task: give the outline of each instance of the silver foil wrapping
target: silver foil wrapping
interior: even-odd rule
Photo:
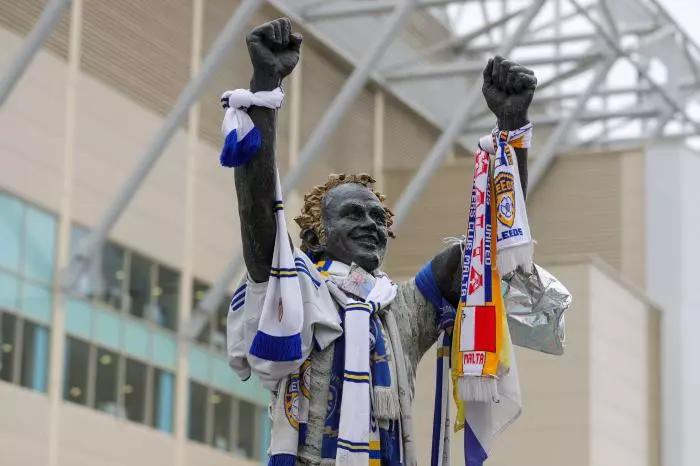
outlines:
[[[559,355],[564,353],[565,333],[565,321],[564,314],[571,304],[572,298],[570,292],[556,278],[543,268],[535,264],[532,271],[528,273],[519,269],[503,278],[503,284],[505,288],[504,299],[512,342],[516,345],[550,354]]]

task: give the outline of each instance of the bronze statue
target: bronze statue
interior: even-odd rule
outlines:
[[[391,233],[392,213],[383,203],[384,196],[372,188],[373,179],[368,174],[353,175],[332,175],[324,185],[318,186],[306,196],[303,211],[296,219],[301,227],[301,249],[316,261],[334,261],[358,268],[375,275],[380,269]],[[258,154],[247,163],[234,169],[244,257],[250,284],[262,284],[269,279],[275,241],[276,225],[273,210],[274,203],[276,110],[252,106],[248,112],[262,136],[262,145]],[[528,124],[528,108],[532,100],[537,81],[532,71],[497,55],[488,61],[483,73],[483,95],[501,130],[515,130]],[[251,92],[266,91],[277,88],[297,64],[302,40],[301,34],[292,32],[289,19],[281,18],[256,27],[246,36],[247,44],[254,71],[250,84]],[[436,310],[417,292],[413,281],[398,285],[398,294],[388,313],[394,314],[404,354],[395,355],[406,362],[409,386],[412,392],[416,366],[423,354],[437,339]],[[332,343],[327,349],[312,351],[310,357],[310,402],[307,432],[298,453],[297,464],[321,464],[324,423],[327,417],[327,406],[334,401],[329,393],[333,347]],[[462,250],[459,244],[453,244],[436,254],[431,263],[437,285],[444,298],[456,307],[460,297]],[[515,148],[523,193],[527,186],[527,149]],[[405,427],[402,432],[404,449],[411,443],[410,433]],[[388,464],[387,453],[382,451],[382,464]]]

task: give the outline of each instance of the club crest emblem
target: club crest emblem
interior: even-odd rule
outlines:
[[[284,395],[285,413],[289,423],[294,429],[298,430],[299,428],[300,390],[300,379],[298,374],[292,374],[287,382],[287,383]]]
[[[505,172],[500,172],[495,178],[495,188],[497,212],[497,217],[498,221],[509,228],[513,227],[515,219],[515,211],[516,207],[515,202],[514,179],[512,174]]]
[[[308,399],[310,399],[311,371],[310,369],[311,365],[311,360],[307,359],[300,368],[300,377],[301,381],[300,388],[302,394]]]
[[[280,298],[278,306],[278,318],[279,322],[281,322],[283,318],[284,312],[282,301],[282,299]]]

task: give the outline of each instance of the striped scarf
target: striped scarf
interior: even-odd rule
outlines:
[[[329,290],[340,308],[344,330],[342,341],[336,341],[332,375],[330,384],[331,396],[322,447],[323,459],[335,459],[335,465],[380,466],[383,434],[379,424],[389,421],[397,427],[399,415],[397,386],[392,381],[392,369],[393,359],[388,351],[379,312],[390,305],[396,294],[396,286],[383,274],[374,277],[356,266],[349,267],[337,262],[325,261],[317,265],[321,274],[328,277],[327,283]],[[385,413],[377,410],[377,389],[385,399],[395,399],[391,407],[384,406]]]

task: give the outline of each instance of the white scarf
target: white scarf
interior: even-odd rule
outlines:
[[[375,278],[369,293],[362,291],[363,285],[358,286],[358,296],[366,295],[364,301],[352,299],[331,280],[328,281],[329,290],[344,312],[345,358],[343,380],[343,392],[337,445],[336,466],[368,466],[372,452],[379,452],[379,430],[376,419],[372,419],[370,360],[369,338],[370,334],[370,316],[391,304],[396,295],[397,287],[385,274]],[[351,281],[363,282],[367,285],[371,284],[371,276],[359,274],[349,277]],[[344,265],[333,262],[333,265]]]
[[[503,277],[520,266],[527,271],[531,270],[534,247],[529,226],[524,196],[522,189],[516,156],[514,148],[529,148],[531,144],[532,130],[533,124],[529,124],[521,128],[511,131],[499,131],[496,127],[491,134],[480,138],[479,145],[482,149],[495,156],[494,181],[497,224],[497,242],[498,254],[497,259],[499,272]]]

